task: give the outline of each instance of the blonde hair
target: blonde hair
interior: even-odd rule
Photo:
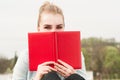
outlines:
[[[48,2],[46,2],[40,7],[39,11],[38,24],[37,26],[39,27],[41,25],[39,24],[41,19],[41,14],[44,12],[46,12],[54,14],[58,14],[62,15],[63,19],[64,22],[64,16],[62,10],[57,6],[52,3],[51,3],[47,1]]]

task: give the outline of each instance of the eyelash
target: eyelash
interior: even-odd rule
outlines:
[[[51,29],[51,27],[49,26],[47,26],[43,28],[47,29]]]
[[[55,28],[57,29],[61,29],[64,28],[60,25],[59,25]],[[50,26],[45,26],[44,29],[52,29],[52,27]]]
[[[57,26],[57,29],[62,29],[62,26]]]

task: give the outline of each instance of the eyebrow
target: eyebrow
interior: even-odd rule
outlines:
[[[57,26],[64,25],[62,24],[58,24]]]
[[[52,26],[49,24],[45,24],[42,26]],[[59,24],[56,26],[65,25],[63,24]]]
[[[45,26],[50,26],[52,25],[46,24],[42,25]]]

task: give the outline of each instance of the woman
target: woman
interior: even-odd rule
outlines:
[[[42,63],[43,64],[38,65],[38,67],[37,71],[31,72],[33,71],[29,71],[28,60],[28,56],[27,51],[22,53],[20,54],[22,55],[20,55],[18,60],[14,68],[13,76],[12,79],[15,80],[85,80],[86,76],[86,72],[85,68],[84,59],[82,55],[82,69],[78,70],[75,70],[73,67],[66,63],[60,60],[57,61],[61,64],[56,63],[51,61]],[[61,9],[55,5],[48,2],[44,3],[40,8],[38,21],[38,25],[37,28],[38,32],[49,32],[60,31],[64,31],[65,25],[64,20],[64,16]],[[56,66],[53,68],[47,65],[49,65],[49,64],[53,64]]]

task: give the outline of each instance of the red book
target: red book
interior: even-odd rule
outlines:
[[[30,71],[35,71],[37,70],[37,66],[42,63],[48,61],[53,61],[57,62],[57,59],[59,59],[67,63],[72,66],[72,67],[76,69],[80,69],[82,65],[81,62],[81,47],[80,36],[80,32],[78,31],[64,31],[62,32],[38,32],[28,33],[28,43],[29,59],[29,67]]]

